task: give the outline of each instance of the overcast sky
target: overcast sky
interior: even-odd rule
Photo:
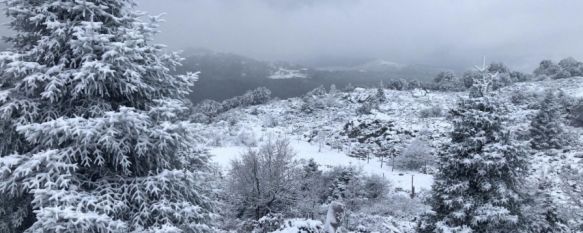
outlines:
[[[400,63],[415,63],[454,68],[467,67],[480,62],[484,55],[490,60],[505,62],[516,68],[529,71],[543,58],[559,59],[568,56],[583,59],[583,1],[579,0],[486,0],[465,1],[457,0],[222,0],[138,0],[141,9],[153,14],[167,13],[158,41],[177,49],[189,47],[206,48],[223,52],[230,52],[265,60],[285,60],[297,62],[311,62],[329,60],[380,58]]]

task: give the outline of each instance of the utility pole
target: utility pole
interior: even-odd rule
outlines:
[[[411,175],[411,183],[412,187],[411,192],[411,197],[412,199],[415,198],[415,192],[414,179],[414,175]]]

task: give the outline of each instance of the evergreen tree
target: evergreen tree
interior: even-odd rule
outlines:
[[[386,101],[387,99],[385,94],[384,89],[379,87],[377,90],[376,94],[375,96],[377,101],[381,103],[387,102]]]
[[[346,92],[351,92],[355,90],[357,88],[351,84],[353,83],[349,83],[344,87],[343,91]]]
[[[329,90],[328,94],[329,93],[331,95],[336,95],[338,92],[338,90],[335,84],[331,84]]]
[[[206,176],[208,155],[204,152],[193,148],[195,136],[191,124],[180,117],[187,108],[182,100],[188,93],[197,75],[173,76],[169,74],[181,59],[175,54],[162,54],[163,46],[151,44],[159,20],[155,18],[148,22],[141,22],[142,15],[134,11],[135,3],[131,0],[97,0],[75,1],[39,0],[6,0],[6,13],[13,20],[9,23],[15,34],[8,39],[14,49],[0,55],[0,138],[4,139],[0,151],[0,232],[211,232],[212,205],[203,182]]]
[[[528,186],[529,195],[522,211],[524,215],[524,231],[531,233],[566,233],[570,232],[565,220],[559,215],[559,212],[551,194],[550,193],[552,189],[552,182],[545,176],[549,174],[542,174],[541,178],[538,179],[538,184],[533,184]]]
[[[534,118],[532,119],[531,124],[530,132],[532,140],[531,141],[531,147],[534,149],[561,149],[566,143],[566,139],[564,135],[563,126],[561,120],[561,107],[557,96],[554,91],[547,91],[544,100],[541,102],[540,109]]]
[[[305,217],[313,219],[318,215],[319,206],[320,202],[320,197],[325,190],[324,188],[325,186],[322,180],[322,172],[319,167],[319,165],[312,158],[303,166],[302,170],[299,191],[298,189],[299,196],[297,201],[298,217]]]
[[[339,173],[335,178],[329,190],[328,198],[327,202],[330,203],[334,201],[342,201],[349,197],[348,191],[348,187],[351,181],[355,180],[355,170],[351,167],[347,168],[338,168],[341,169]]]
[[[457,109],[452,110],[454,130],[451,134],[452,142],[440,153],[439,170],[435,177],[435,182],[432,188],[431,212],[423,216],[418,227],[418,231],[423,233],[452,232],[477,232],[481,233],[498,232],[515,232],[520,226],[520,206],[521,200],[517,187],[527,167],[524,148],[513,143],[508,133],[504,132],[502,125],[503,120],[499,113],[498,107],[499,103],[484,95],[478,95],[481,91],[475,91],[473,98],[460,100]],[[483,69],[484,76],[486,78],[485,69]]]

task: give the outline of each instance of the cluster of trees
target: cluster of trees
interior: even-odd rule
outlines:
[[[436,76],[430,89],[445,91],[464,91],[470,89],[474,84],[476,80],[482,78],[482,74],[478,71],[471,70],[463,73],[462,77],[457,76],[451,72],[441,72]],[[511,71],[504,63],[492,63],[487,68],[488,73],[496,74],[491,83],[493,91],[517,82],[524,82],[532,79],[529,75],[516,71]]]
[[[461,100],[456,109],[451,110],[454,128],[451,134],[451,143],[446,145],[439,155],[439,171],[436,175],[429,204],[433,210],[422,216],[417,229],[418,232],[543,232],[569,232],[566,222],[557,212],[557,205],[548,194],[547,184],[544,179],[527,185],[524,178],[528,173],[529,148],[525,144],[514,137],[505,129],[501,103],[487,93],[492,85],[481,83],[485,85],[474,87],[483,91],[474,91],[470,98]],[[560,149],[566,145],[561,125],[561,112],[558,107],[559,103],[556,91],[549,91],[542,102],[540,109],[532,121],[530,146],[535,150]],[[485,77],[481,80],[491,80],[492,75],[486,69],[478,71]],[[524,187],[538,187],[533,190]]]
[[[193,125],[181,117],[186,109],[185,100],[197,75],[176,76],[169,74],[181,60],[176,54],[164,54],[163,46],[151,44],[157,28],[158,18],[142,22],[142,15],[133,9],[135,2],[130,0],[46,1],[4,0],[14,35],[9,38],[11,51],[0,53],[0,137],[3,141],[0,145],[0,232],[95,232],[112,233],[145,232],[215,232],[212,222],[214,214],[213,202],[205,180],[209,173],[207,152],[197,150]]]
[[[540,64],[534,71],[534,75],[539,79],[544,79],[548,78],[553,79],[559,79],[579,76],[583,76],[583,63],[571,57],[563,59],[557,64],[550,60],[543,60]]]
[[[269,140],[257,150],[250,150],[238,159],[232,161],[232,167],[228,175],[224,200],[229,206],[230,213],[224,215],[228,226],[235,229],[247,228],[245,232],[251,232],[252,228],[261,226],[261,219],[266,216],[282,216],[286,218],[305,218],[316,219],[327,211],[326,206],[336,201],[340,201],[346,205],[347,211],[357,211],[369,203],[373,203],[386,197],[389,192],[389,182],[383,178],[376,176],[366,176],[358,169],[354,167],[336,167],[324,172],[314,160],[305,161],[295,160],[295,153],[286,139],[279,139],[274,141]]]
[[[193,119],[197,119],[200,121],[201,118],[205,120],[218,116],[220,114],[228,111],[235,108],[263,104],[268,102],[271,98],[271,91],[264,87],[259,87],[259,88],[252,90],[247,91],[244,95],[231,98],[220,102],[213,100],[204,100],[199,103],[193,107]]]

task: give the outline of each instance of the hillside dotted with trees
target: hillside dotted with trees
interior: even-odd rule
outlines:
[[[184,59],[153,41],[162,18],[144,16],[132,0],[59,1],[55,0],[2,0],[13,34],[6,39],[8,46],[0,55],[0,233],[60,233],[64,232],[109,233],[470,233],[583,233],[583,63],[571,57],[559,61],[543,60],[531,74],[516,71],[502,63],[497,62],[460,73],[445,71],[423,78],[394,78],[376,70],[372,80],[352,84],[359,72],[352,70],[316,71],[290,65],[272,66],[257,62],[242,68],[227,57],[218,63],[206,56],[198,65],[231,75],[225,66],[231,65],[255,75],[267,75],[275,80],[300,78],[307,83],[285,98],[266,87],[252,85],[239,95],[231,93],[215,99],[197,100],[193,96],[200,73],[180,73]],[[335,83],[330,74],[351,76]],[[310,81],[313,74],[327,77]],[[406,67],[391,73],[406,74]]]

